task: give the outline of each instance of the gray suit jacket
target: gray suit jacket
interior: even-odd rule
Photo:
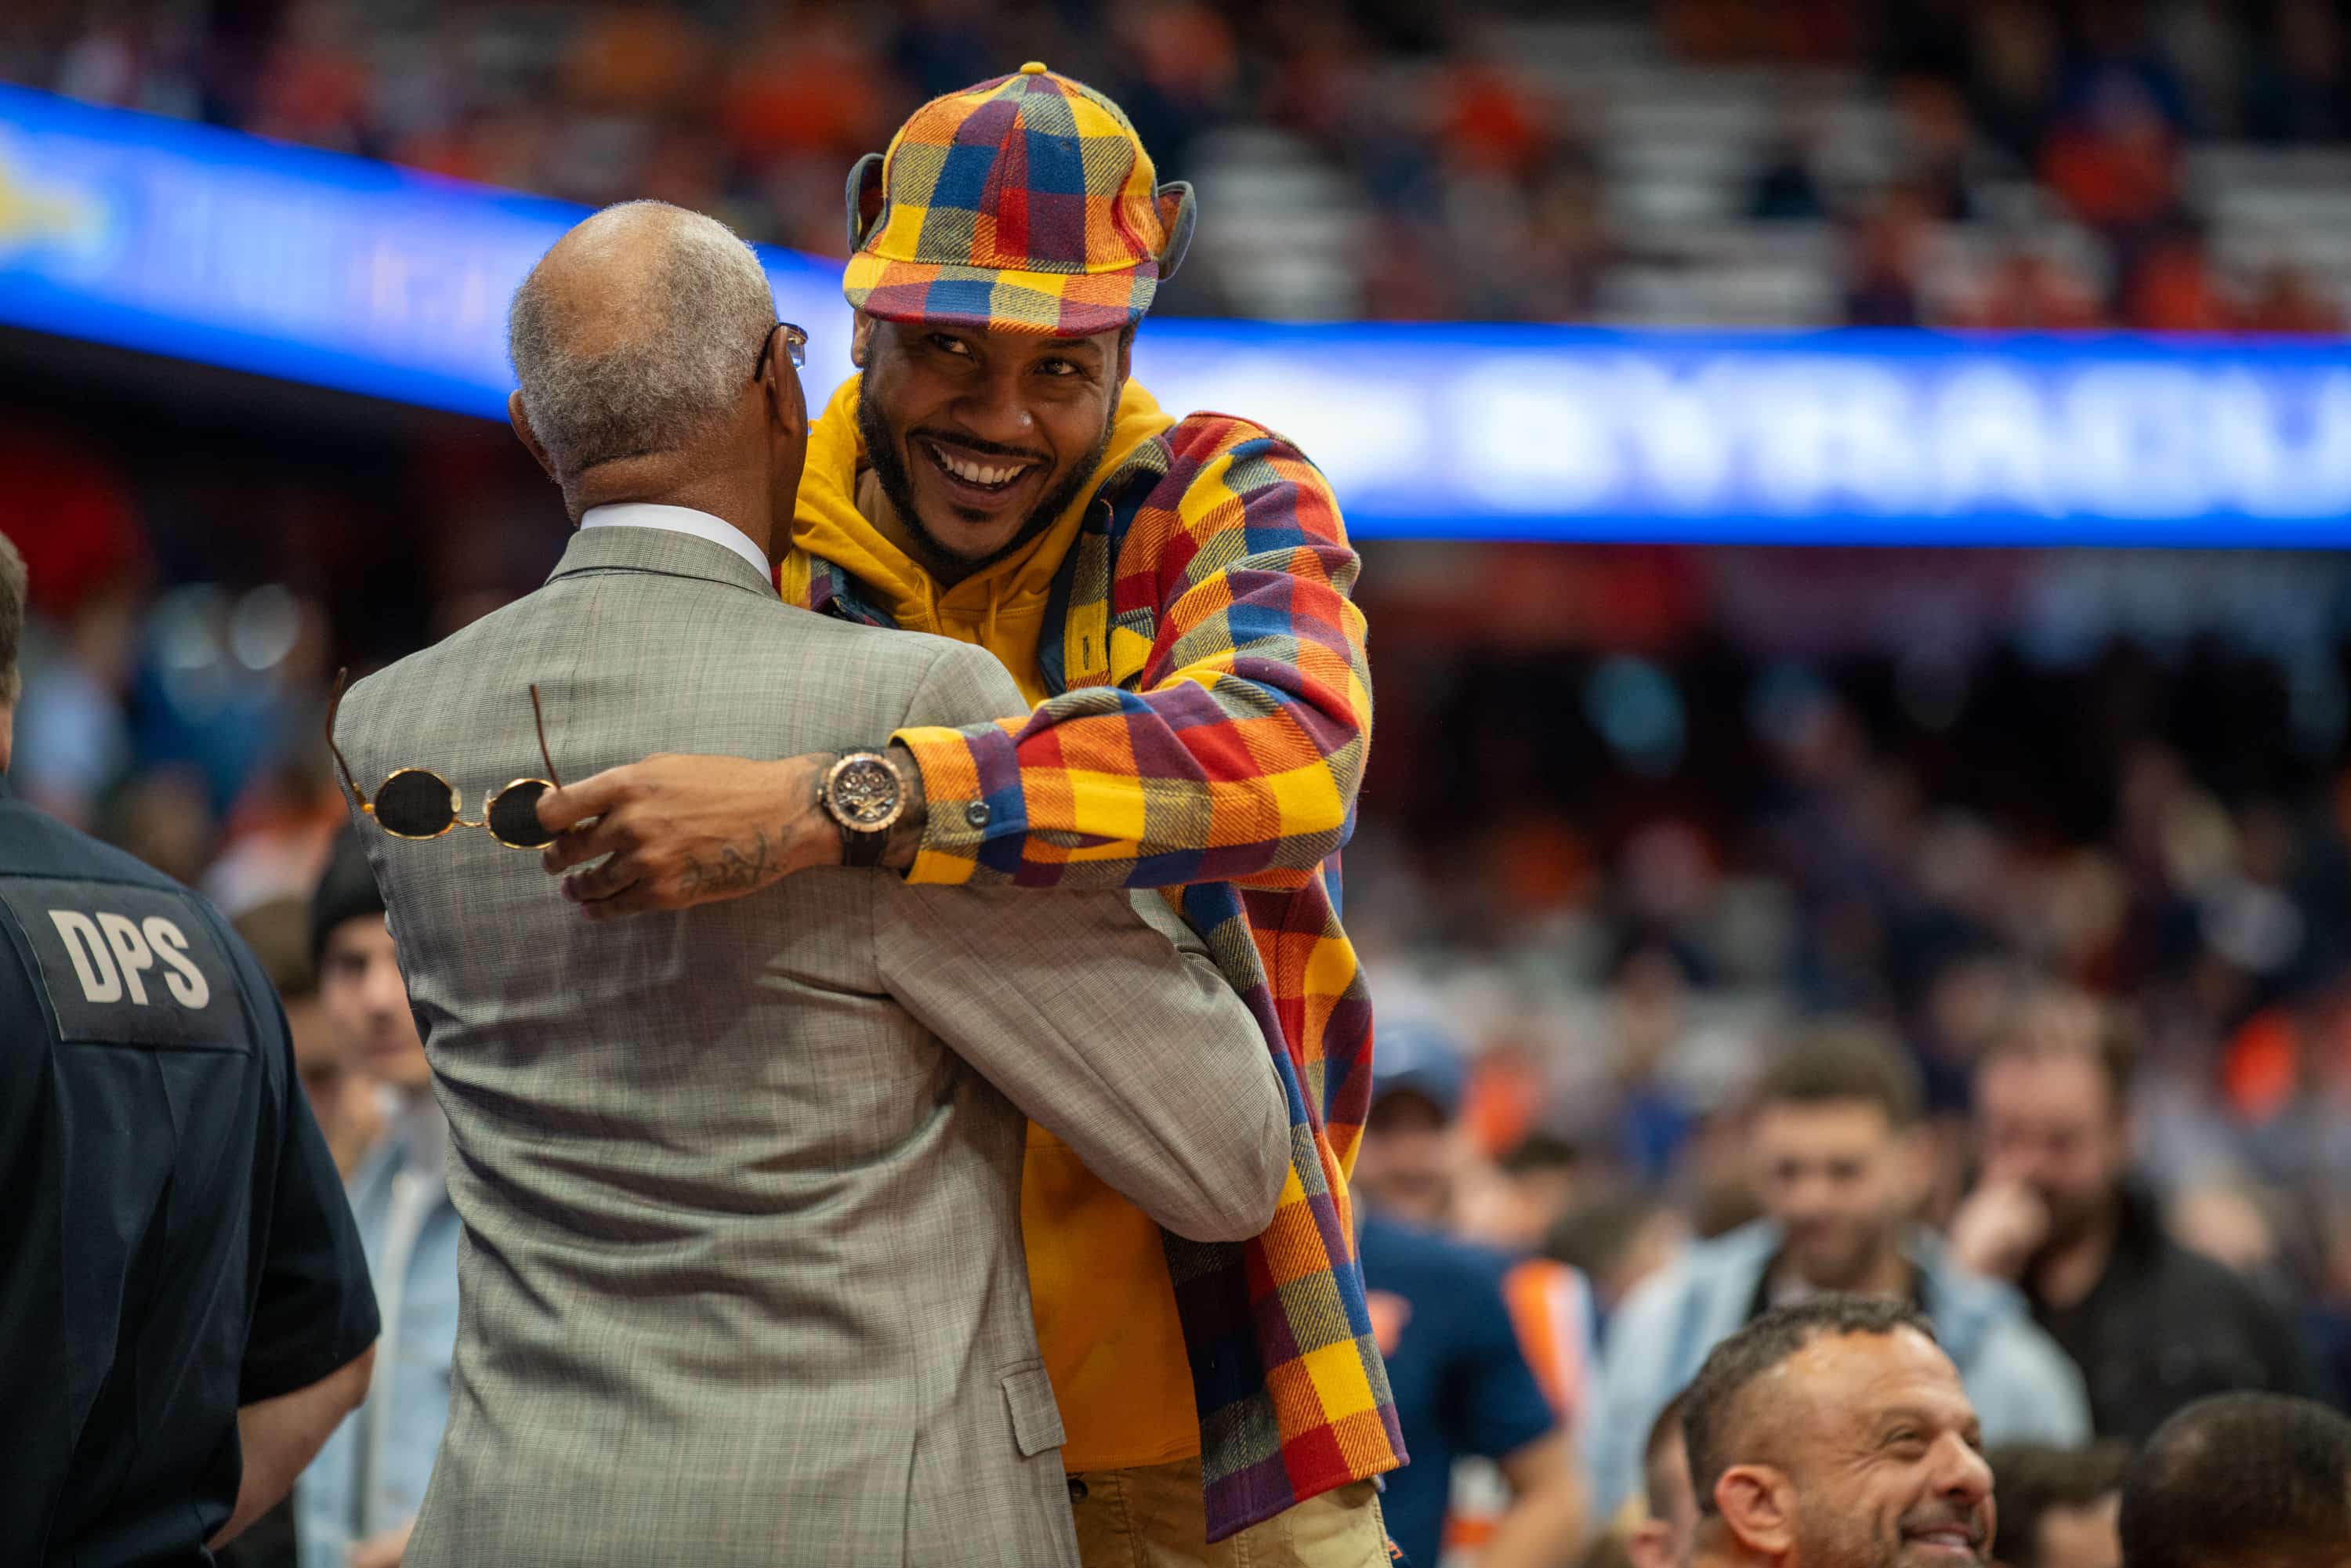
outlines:
[[[733,902],[601,925],[585,922],[529,853],[463,828],[434,841],[401,841],[360,821],[452,1132],[448,1186],[465,1228],[450,1422],[407,1560],[411,1565],[1074,1564],[1058,1411],[1034,1342],[1018,1202],[1026,1113],[1167,1228],[1201,1239],[1242,1239],[1268,1224],[1288,1166],[1288,1118],[1259,1034],[1198,943],[1156,896],[914,888],[887,873],[815,870]],[[902,725],[975,723],[1024,710],[1008,675],[982,651],[937,638],[852,626],[786,606],[747,562],[705,539],[617,527],[580,533],[546,586],[353,688],[338,735],[362,789],[402,766],[430,767],[461,789],[469,817],[507,780],[541,774],[527,685],[540,685],[555,765],[569,781],[662,749],[768,758],[876,744]]]

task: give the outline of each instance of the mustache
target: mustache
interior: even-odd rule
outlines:
[[[1044,455],[965,434],[925,427],[909,433],[909,439],[926,439],[978,454],[1028,463],[1044,464],[1050,461]]]
[[[1986,1531],[1980,1510],[1949,1504],[1940,1504],[1913,1511],[1902,1515],[1897,1526],[1904,1534],[1917,1534],[1947,1530],[1963,1531],[1971,1548],[1980,1552],[1986,1546]]]

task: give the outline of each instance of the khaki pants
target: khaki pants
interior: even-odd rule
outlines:
[[[1196,1458],[1160,1466],[1071,1474],[1069,1479],[1075,1530],[1082,1568],[1386,1568],[1390,1561],[1374,1482],[1364,1480],[1326,1492],[1211,1546],[1206,1541],[1200,1460]]]

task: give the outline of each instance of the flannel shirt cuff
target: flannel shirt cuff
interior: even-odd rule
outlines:
[[[932,727],[901,729],[890,738],[906,747],[921,773],[927,814],[923,839],[906,880],[917,883],[951,884],[1008,880],[1019,868],[1020,841],[1029,831],[1016,745],[1009,727],[984,725],[963,729]]]

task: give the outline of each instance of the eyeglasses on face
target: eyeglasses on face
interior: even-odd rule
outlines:
[[[439,773],[422,767],[402,767],[386,775],[371,800],[359,789],[335,738],[335,720],[347,684],[348,669],[340,669],[326,716],[327,741],[344,783],[361,810],[394,837],[416,841],[436,840],[456,827],[483,828],[500,844],[516,849],[540,849],[554,837],[539,824],[537,802],[550,789],[561,788],[547,746],[539,693],[534,683],[528,689],[546,778],[515,779],[488,797],[480,820],[464,818],[462,792]]]
[[[789,322],[778,322],[782,333],[789,362],[796,370],[804,368],[808,338],[804,329]],[[777,332],[777,329],[771,329],[761,343],[755,363],[752,380],[756,381],[763,379]]]

